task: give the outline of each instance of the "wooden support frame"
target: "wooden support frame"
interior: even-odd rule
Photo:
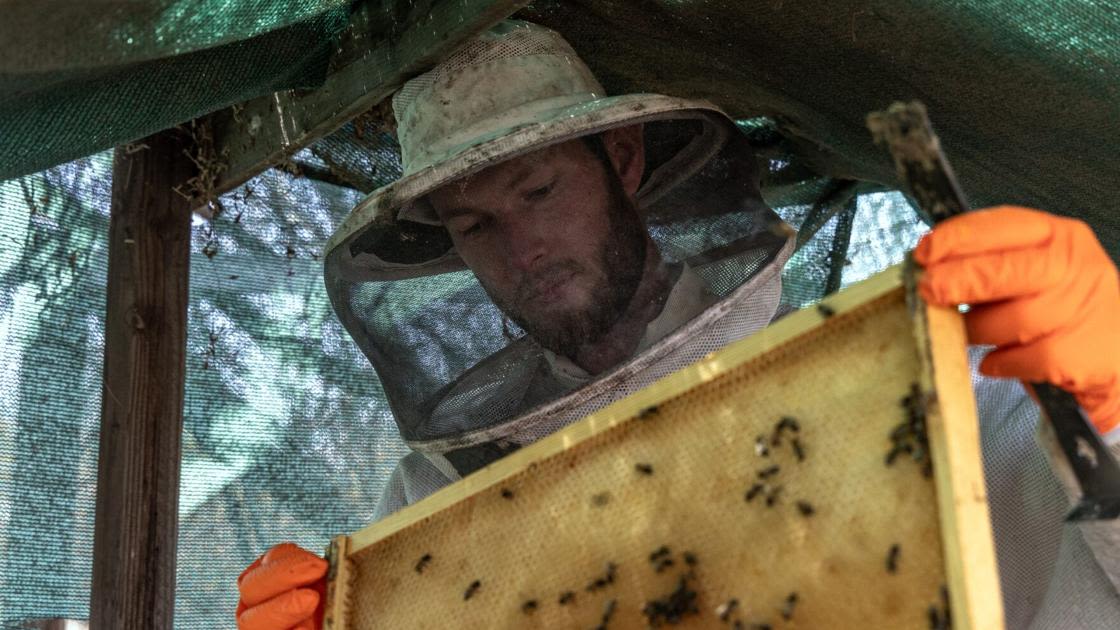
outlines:
[[[109,255],[102,412],[94,534],[90,627],[96,630],[170,630],[174,607],[180,452],[185,369],[191,215],[190,201],[172,190],[194,175],[194,166],[186,152],[193,149],[189,134],[171,129],[143,140],[147,148],[131,153],[118,148],[114,158]]]
[[[208,119],[214,132],[216,155],[222,156],[228,165],[214,183],[213,194],[218,195],[233,189],[267,168],[282,162],[298,151],[386,99],[409,78],[424,71],[462,44],[528,4],[528,0],[443,0],[434,3],[430,11],[398,34],[389,36],[379,31],[378,21],[369,16],[369,12],[385,10],[382,2],[367,2],[360,7],[343,37],[344,49],[339,52],[340,57],[354,60],[332,72],[320,88],[310,91],[291,90],[276,92],[212,114]]]

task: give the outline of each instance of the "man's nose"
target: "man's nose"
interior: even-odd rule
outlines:
[[[547,233],[540,226],[531,221],[525,219],[508,222],[506,230],[505,239],[509,260],[512,266],[521,271],[531,271],[544,260],[548,245]]]

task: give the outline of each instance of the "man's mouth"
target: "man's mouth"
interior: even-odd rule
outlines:
[[[560,299],[563,295],[567,286],[575,275],[573,270],[562,270],[557,272],[548,274],[543,278],[535,281],[525,301],[548,304],[553,303]]]

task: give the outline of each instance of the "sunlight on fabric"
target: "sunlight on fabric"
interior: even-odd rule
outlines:
[[[20,408],[20,370],[23,356],[25,335],[18,334],[12,329],[28,321],[34,321],[41,310],[41,304],[34,299],[35,288],[28,283],[3,293],[0,303],[10,305],[0,315],[0,339],[8,340],[0,346],[0,364],[3,368],[0,372],[0,444],[16,441],[16,421]],[[7,546],[7,537],[4,533],[9,531],[12,503],[15,496],[11,492],[17,489],[12,479],[12,467],[16,460],[8,454],[15,450],[5,445],[0,451],[0,549]]]
[[[226,460],[215,460],[207,458],[199,458],[185,457],[181,465],[181,485],[179,503],[180,519],[188,517],[200,506],[204,504],[213,496],[221,491],[232,481],[238,478],[253,461],[252,456],[234,456]]]
[[[888,267],[902,261],[908,251],[915,247],[921,235],[929,231],[928,225],[914,219],[914,211],[904,196],[898,192],[864,194],[859,197],[842,282],[842,288],[863,280]]]

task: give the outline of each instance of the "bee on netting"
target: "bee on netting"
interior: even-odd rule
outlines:
[[[666,569],[671,568],[675,564],[673,559],[669,557],[665,557],[656,563],[655,568],[655,573],[661,573]]]
[[[695,555],[691,552],[685,551],[682,555],[684,561],[687,566],[691,567],[695,567],[698,561]]]
[[[835,310],[830,306],[822,302],[815,305],[818,312],[823,318],[827,319],[835,315]]]
[[[575,597],[575,593],[572,591],[565,591],[559,596],[558,601],[558,605],[566,605],[574,601]]]
[[[480,587],[481,585],[480,580],[473,580],[467,588],[465,592],[463,597],[464,601],[472,598]]]
[[[888,552],[886,562],[886,569],[888,573],[895,574],[898,569],[898,563],[901,549],[899,544],[892,544]]]
[[[512,500],[514,497],[514,492],[507,488],[502,488],[500,492],[502,498],[509,500]]]
[[[663,545],[649,555],[649,560],[651,563],[655,562],[660,559],[667,556],[671,553],[669,548]]]
[[[796,506],[802,516],[808,517],[812,516],[815,512],[815,508],[808,502],[803,500],[799,500],[796,502]]]
[[[415,571],[418,573],[422,573],[423,571],[432,559],[432,555],[430,553],[426,553],[422,555],[415,565]]]
[[[792,618],[794,609],[799,599],[797,592],[791,592],[787,597],[781,612],[781,616],[787,621]]]
[[[635,463],[635,469],[640,473],[644,475],[649,476],[653,474],[653,468],[651,464],[645,463]]]
[[[537,600],[532,600],[532,599],[523,603],[521,609],[524,614],[530,614],[538,609],[538,604]]]
[[[755,449],[756,455],[763,457],[769,456],[770,452],[769,447],[767,443],[768,441],[766,437],[762,435],[759,435],[755,442]]]
[[[653,405],[643,409],[638,413],[636,417],[641,420],[647,420],[652,418],[658,413],[659,409],[657,405]]]

